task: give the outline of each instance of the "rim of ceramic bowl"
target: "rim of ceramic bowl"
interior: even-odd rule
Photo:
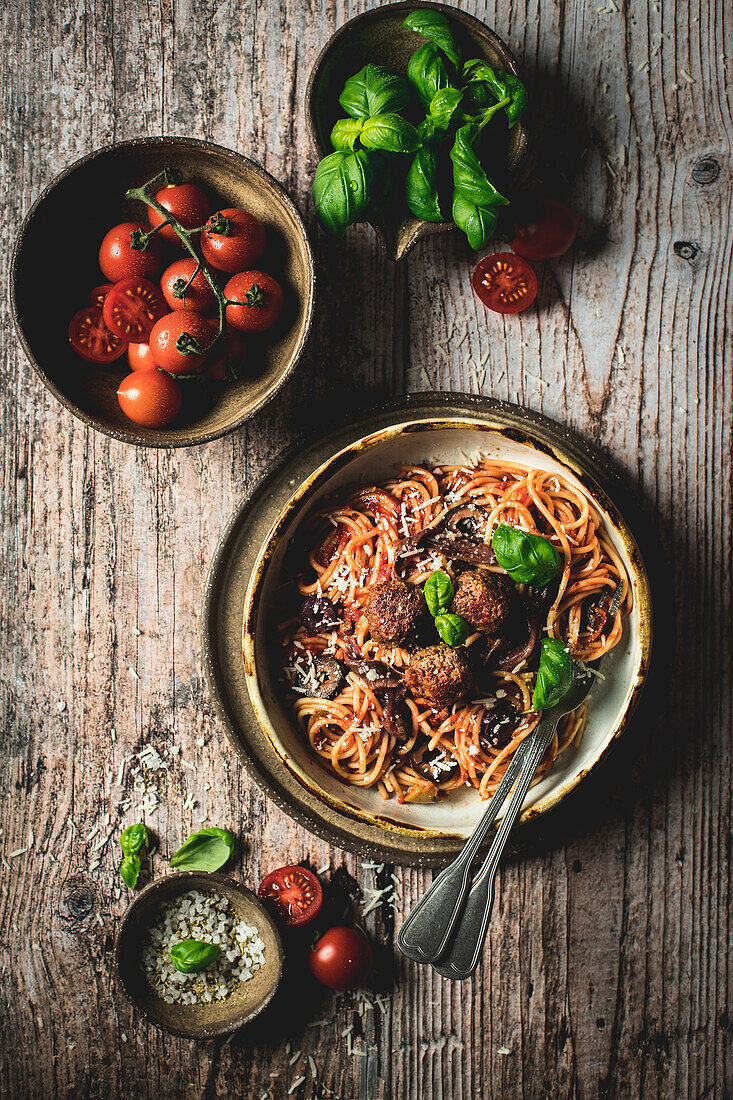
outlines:
[[[315,300],[316,270],[312,247],[303,217],[298,207],[279,181],[257,163],[237,151],[203,139],[173,135],[134,138],[108,144],[79,158],[56,175],[39,194],[23,219],[14,244],[10,268],[10,305],[15,330],[28,361],[45,386],[62,405],[87,426],[109,437],[131,445],[161,449],[191,447],[210,442],[236,431],[274,398],[294,371],[301,358],[311,332]],[[157,440],[141,436],[133,428],[121,430],[82,409],[67,397],[52,380],[35,358],[25,334],[18,312],[16,289],[18,263],[28,225],[49,195],[66,179],[78,169],[95,160],[122,149],[135,149],[175,145],[193,147],[225,156],[247,167],[274,189],[298,226],[305,250],[309,275],[308,297],[306,302],[303,333],[291,357],[291,362],[272,389],[230,425],[212,430],[194,439],[184,437],[177,441]]]

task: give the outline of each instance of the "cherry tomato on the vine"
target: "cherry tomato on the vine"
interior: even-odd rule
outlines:
[[[108,328],[128,341],[146,342],[154,324],[166,311],[166,304],[162,292],[155,284],[137,275],[122,280],[115,285],[106,297],[103,307],[103,316]]]
[[[323,898],[322,888],[316,876],[306,868],[299,865],[278,868],[267,875],[259,885],[258,896],[272,905],[288,927],[296,927],[310,922],[317,916],[321,909]]]
[[[226,310],[227,320],[231,326],[243,332],[261,332],[271,327],[279,317],[283,306],[283,293],[278,283],[268,274],[258,271],[250,270],[234,275],[227,283],[224,289],[226,298],[237,304],[228,305]]]
[[[127,359],[130,366],[133,371],[140,370],[156,370],[157,366],[147,343],[139,343],[131,342],[127,348]]]
[[[197,262],[192,258],[185,258],[176,261],[165,270],[161,278],[161,288],[167,304],[172,310],[189,309],[206,315],[217,309],[218,301],[215,293],[202,271],[198,271],[189,286],[189,281],[197,266]]]
[[[212,215],[201,237],[201,246],[204,257],[211,266],[230,274],[242,271],[250,267],[261,257],[265,249],[266,237],[265,227],[261,221],[246,211],[238,208],[227,208]]]
[[[228,379],[232,369],[236,375],[243,365],[248,355],[248,345],[243,335],[226,324],[223,345],[219,344],[213,353],[214,357],[208,369],[209,377],[214,381],[224,381]],[[219,318],[207,318],[208,322],[214,331],[218,333],[219,325]]]
[[[206,194],[196,184],[183,183],[176,185],[168,185],[155,193],[155,199],[187,229],[195,229],[203,225],[209,216],[210,204]],[[168,225],[160,229],[158,235],[170,243],[182,244],[180,239],[172,226]],[[163,215],[152,207],[148,207],[148,220],[153,229],[164,221]]]
[[[89,292],[87,299],[88,304],[102,307],[107,296],[110,290],[113,289],[114,284],[110,283],[106,283],[98,286]]]
[[[537,292],[537,279],[535,273],[525,259],[512,253],[497,253],[484,257],[478,264],[473,274],[472,281],[474,290],[484,305],[496,312],[504,314],[515,314],[525,309],[535,300]]]
[[[151,279],[157,275],[162,265],[162,250],[160,242],[153,237],[148,240],[145,249],[136,249],[132,247],[131,234],[137,231],[147,232],[148,228],[140,222],[124,222],[112,228],[105,236],[100,247],[99,256],[99,265],[106,279],[114,283],[132,276],[140,276]]]
[[[180,385],[166,374],[156,369],[154,370],[139,370],[127,376],[120,385],[117,392],[118,400],[123,413],[135,423],[145,427],[162,428],[171,423],[180,412],[182,397]]]
[[[357,929],[343,926],[337,926],[330,929],[318,939],[309,954],[310,969],[317,980],[329,988],[340,991],[355,988],[363,982],[370,970],[372,961],[372,952],[370,944],[362,932]]]
[[[515,236],[511,243],[514,252],[529,260],[544,260],[556,258],[564,254],[572,246],[577,234],[577,219],[571,208],[560,201],[548,198],[536,200],[521,213],[520,218],[515,224]]]
[[[88,305],[73,316],[69,325],[69,339],[74,351],[86,360],[98,363],[111,363],[124,354],[127,344],[127,340],[110,331],[104,321],[101,307]]]
[[[160,318],[153,327],[148,341],[155,363],[164,370],[176,374],[195,373],[204,362],[214,335],[206,319],[191,310],[177,310]]]

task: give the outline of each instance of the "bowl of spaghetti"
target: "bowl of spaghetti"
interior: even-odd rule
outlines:
[[[643,683],[650,645],[651,615],[647,578],[633,537],[613,505],[574,463],[530,435],[474,420],[429,418],[396,424],[358,439],[336,453],[296,487],[272,527],[256,559],[245,598],[243,643],[246,684],[257,720],[283,766],[330,811],[355,817],[375,830],[421,830],[433,836],[465,836],[472,830],[520,743],[541,720],[536,689],[544,638],[557,640],[576,662],[604,660],[586,704],[562,720],[524,805],[525,818],[555,805],[598,761],[621,730]],[[542,585],[514,579],[496,556],[493,535],[500,526],[547,543],[556,570]],[[434,616],[434,575],[440,575],[445,612],[463,627],[454,634]]]

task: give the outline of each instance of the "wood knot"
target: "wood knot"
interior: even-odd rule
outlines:
[[[94,903],[94,896],[92,891],[89,887],[82,885],[72,885],[66,891],[63,900],[68,917],[75,920],[82,920],[86,918],[92,910]]]
[[[694,165],[692,171],[692,177],[699,185],[708,185],[714,182],[718,177],[720,173],[720,163],[712,156],[706,156],[699,159]]]
[[[694,259],[698,252],[698,248],[690,242],[679,241],[674,243],[673,248],[676,255],[685,260],[689,261]]]

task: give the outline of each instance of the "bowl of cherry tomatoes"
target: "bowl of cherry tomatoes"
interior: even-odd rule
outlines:
[[[121,142],[84,157],[60,174],[38,198],[24,221],[14,251],[11,275],[11,300],[16,329],[31,364],[52,393],[83,422],[120,440],[146,446],[188,446],[210,441],[239,427],[278,392],[302,355],[312,321],[315,266],[302,215],[279,183],[257,164],[230,150],[197,139],[162,137]],[[46,297],[41,311],[37,280],[51,258],[57,275],[53,294]]]

